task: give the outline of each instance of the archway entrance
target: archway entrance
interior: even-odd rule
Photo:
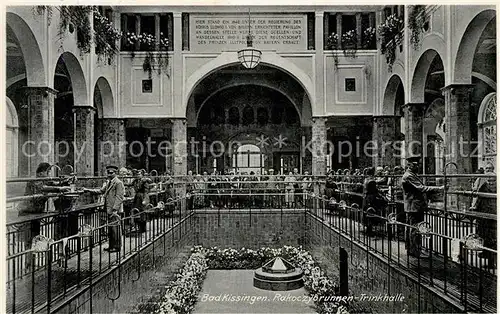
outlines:
[[[45,75],[40,49],[37,41],[31,29],[25,21],[19,16],[13,13],[8,12],[6,15],[6,65],[6,92],[8,113],[7,122],[7,136],[8,146],[7,151],[9,154],[7,158],[8,163],[6,168],[8,176],[13,177],[19,176],[26,177],[34,173],[28,156],[31,152],[29,145],[24,146],[26,154],[23,154],[23,145],[31,140],[36,140],[36,136],[30,134],[30,130],[32,126],[30,110],[28,104],[26,95],[28,86],[46,86]]]
[[[261,173],[264,169],[264,156],[261,151],[261,149],[256,145],[250,144],[246,144],[238,147],[237,152],[233,155],[232,162],[232,169],[230,169],[236,173],[250,173],[252,172],[257,173]]]
[[[389,160],[386,159],[383,165],[390,164],[391,159],[393,159],[393,165],[397,165],[404,166],[405,154],[404,150],[405,144],[404,142],[405,138],[405,127],[404,110],[403,110],[405,102],[404,87],[400,76],[394,74],[389,80],[384,93],[384,98],[382,112],[385,115],[394,117],[394,122],[392,130],[387,136],[389,141],[401,141],[400,147],[401,151],[382,151],[382,153],[387,154],[389,153]],[[383,144],[383,142],[379,144]]]
[[[311,118],[311,108],[309,99],[303,87],[290,75],[279,69],[264,65],[252,70],[246,70],[239,64],[225,67],[210,74],[196,86],[190,97],[187,111],[188,139],[195,140],[195,145],[188,144],[188,170],[198,173],[217,171],[221,173],[237,172],[260,173],[271,168],[278,172],[287,172],[297,168],[304,171],[311,171],[311,161],[310,152],[301,153],[301,142],[310,138]]]
[[[54,114],[56,118],[54,125],[54,136],[56,145],[55,150],[55,163],[63,169],[68,166],[75,167],[75,148],[81,150],[80,143],[75,143],[75,119],[74,110],[75,106],[87,106],[89,105],[84,74],[79,61],[74,55],[68,52],[64,52],[58,59],[55,69],[54,78],[54,89],[57,90],[57,96],[54,102]]]
[[[112,91],[108,81],[103,77],[101,77],[96,81],[93,96],[93,103],[95,108],[93,122],[94,120],[94,175],[102,175],[103,173],[104,160],[102,160],[102,155],[100,142],[103,142],[103,134],[104,130],[103,123],[103,119],[109,117],[113,116],[114,104]]]
[[[443,171],[445,160],[446,137],[441,137],[445,129],[445,104],[441,90],[444,86],[445,82],[445,76],[443,63],[440,56],[431,52],[434,56],[427,72],[425,83],[424,96],[424,102],[428,105],[424,114],[423,137],[422,141],[424,150],[423,169],[424,173],[429,174],[439,174]]]

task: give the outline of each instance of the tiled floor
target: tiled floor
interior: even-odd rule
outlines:
[[[314,309],[314,302],[308,298],[305,288],[288,291],[269,291],[256,288],[253,285],[254,270],[209,270],[201,291],[193,313],[197,314],[208,313],[317,313]]]

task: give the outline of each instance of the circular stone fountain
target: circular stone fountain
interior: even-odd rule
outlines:
[[[289,262],[279,257],[276,257],[255,271],[254,276],[254,286],[263,290],[282,291],[294,290],[303,287],[303,273],[301,269],[295,267]]]

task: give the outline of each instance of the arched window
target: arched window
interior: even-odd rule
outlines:
[[[229,109],[228,118],[228,123],[232,125],[239,125],[239,121],[240,119],[239,115],[239,111],[237,107],[232,107]]]
[[[16,109],[14,105],[10,99],[6,97],[7,106],[6,129],[6,177],[18,177],[18,131],[19,127],[18,122],[18,117]]]
[[[478,117],[478,130],[479,134],[478,138],[480,146],[480,150],[481,156],[479,164],[483,167],[486,162],[492,162],[495,166],[496,162],[496,139],[497,135],[496,124],[496,106],[497,102],[496,97],[496,93],[489,93],[483,100],[480,107]]]
[[[249,125],[253,123],[254,123],[254,112],[252,107],[248,106],[245,106],[243,110],[243,115],[242,119],[243,125]]]
[[[259,147],[255,145],[251,144],[246,144],[239,147],[233,159],[233,168],[241,173],[244,172],[250,173],[252,171],[255,173],[262,173],[261,170],[264,166],[264,157]]]
[[[272,123],[275,124],[280,124],[283,122],[283,118],[282,120],[284,110],[283,107],[276,105],[275,104],[272,108],[271,117]]]
[[[445,138],[445,131],[446,129],[444,120],[443,119],[436,127],[435,132],[436,136],[435,155],[435,173],[437,174],[441,174],[444,172],[445,158],[445,150],[446,144],[444,140]]]
[[[261,108],[263,107],[259,108],[258,107],[257,114],[257,120],[259,124],[259,125],[263,126],[267,124],[269,119],[268,116],[268,112],[266,108]]]

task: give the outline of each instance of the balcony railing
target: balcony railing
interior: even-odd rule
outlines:
[[[127,257],[137,254],[148,244],[163,235],[174,232],[181,222],[198,211],[229,211],[238,209],[248,211],[269,208],[278,210],[299,209],[356,245],[384,260],[391,267],[396,267],[417,279],[420,284],[428,286],[461,304],[467,311],[496,312],[496,226],[496,212],[488,213],[486,205],[475,210],[460,209],[454,202],[467,203],[476,196],[496,206],[496,193],[483,193],[464,188],[464,182],[480,176],[488,180],[496,180],[494,176],[470,175],[426,176],[427,181],[443,181],[448,186],[443,193],[429,200],[429,209],[424,215],[424,222],[417,226],[408,224],[405,218],[401,176],[378,176],[373,178],[382,197],[386,199],[386,205],[376,209],[365,205],[367,196],[364,190],[365,176],[341,175],[330,178],[298,175],[293,177],[279,176],[210,176],[200,181],[184,177],[176,177],[168,181],[161,177],[153,177],[157,184],[157,190],[150,193],[152,205],[142,213],[131,208],[131,197],[125,201],[125,213],[119,221],[123,237],[121,250],[117,253],[103,252],[103,246],[108,240],[105,230],[110,226],[103,218],[102,202],[95,202],[77,207],[71,212],[44,213],[15,219],[7,224],[7,235],[9,243],[8,256],[7,302],[9,312],[28,312],[50,307],[76,289],[89,285],[100,275],[121,263]],[[26,235],[33,222],[39,222],[42,236],[54,239],[44,250],[33,251],[27,244]],[[409,257],[404,244],[406,234],[421,239],[422,256]],[[146,228],[138,234],[138,216],[146,223]],[[34,196],[9,197],[8,202],[17,202]],[[78,182],[96,182],[103,178],[80,178]],[[483,242],[477,241],[477,236],[483,237]]]

